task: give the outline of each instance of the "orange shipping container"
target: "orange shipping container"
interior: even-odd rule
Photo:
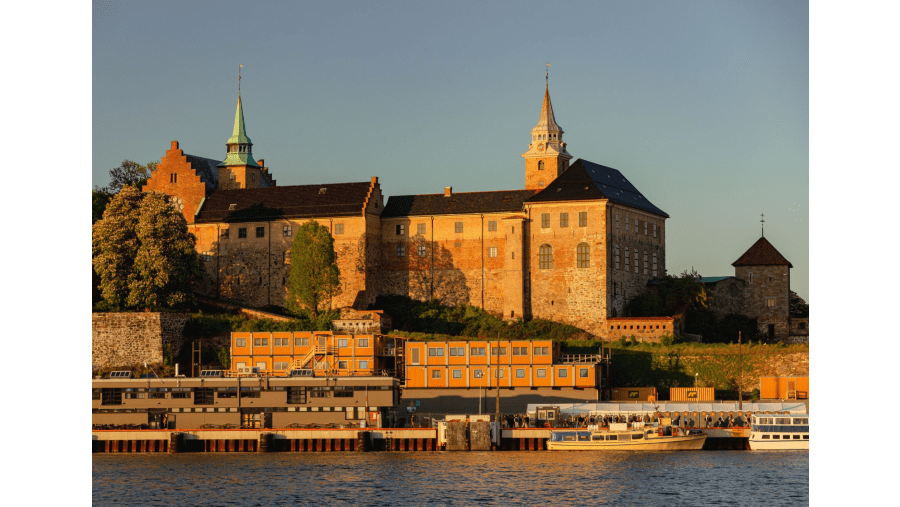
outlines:
[[[692,402],[706,402],[715,400],[715,392],[713,387],[703,387],[699,388],[693,387],[679,387],[677,388],[670,388],[669,397],[669,401]]]
[[[612,388],[611,399],[613,401],[640,401],[644,402],[647,401],[649,396],[656,397],[656,387],[644,387],[640,388]]]
[[[760,377],[760,398],[765,399],[809,399],[809,377]]]

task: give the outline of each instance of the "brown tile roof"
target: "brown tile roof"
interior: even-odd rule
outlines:
[[[506,191],[472,192],[454,193],[448,197],[443,194],[410,195],[402,196],[391,196],[386,204],[381,216],[383,218],[411,216],[479,213],[510,212],[517,212],[522,211],[525,200],[535,195],[535,190],[511,190]]]
[[[280,186],[265,188],[229,190],[218,190],[212,193],[203,204],[196,219],[197,223],[265,221],[275,219],[362,215],[370,187],[374,183],[368,182],[289,186]]]
[[[775,249],[768,240],[762,237],[753,245],[737,260],[731,266],[755,266],[778,265],[787,265],[790,269],[793,265]]]
[[[668,214],[654,205],[635,188],[618,170],[590,162],[585,160],[579,159],[535,196],[527,200],[529,203],[538,202],[551,202],[592,199],[607,199],[614,203],[620,204],[652,213],[668,218]]]

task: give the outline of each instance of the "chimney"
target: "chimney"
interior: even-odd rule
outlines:
[[[451,197],[452,195],[452,187],[444,187],[444,197]]]
[[[264,159],[258,159],[258,164],[260,167],[264,167]]]
[[[172,142],[171,140],[171,149],[174,150],[178,150],[179,148],[179,143],[177,140],[173,140]]]

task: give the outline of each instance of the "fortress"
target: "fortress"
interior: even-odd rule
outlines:
[[[330,303],[332,307],[366,308],[379,295],[402,295],[421,300],[436,299],[450,305],[471,304],[508,319],[544,318],[569,323],[600,336],[619,336],[632,320],[621,318],[626,301],[645,290],[649,280],[665,274],[665,212],[653,204],[618,170],[581,159],[572,162],[546,87],[538,123],[531,131],[531,141],[525,154],[525,189],[498,191],[454,193],[450,186],[435,194],[391,196],[385,204],[377,176],[363,182],[289,186],[277,186],[263,159],[254,160],[251,141],[246,132],[242,101],[238,98],[232,137],[227,140],[225,160],[186,155],[175,140],[142,190],[164,192],[184,215],[197,244],[207,276],[200,292],[256,307],[285,304],[293,235],[300,225],[311,219],[326,227],[334,237],[343,292]],[[643,331],[656,335],[673,332],[671,318],[645,321]]]

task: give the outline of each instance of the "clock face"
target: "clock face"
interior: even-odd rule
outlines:
[[[543,144],[539,144],[537,147],[538,152],[539,151],[543,151],[544,150],[544,146]]]
[[[174,196],[170,197],[170,202],[175,210],[182,212],[183,210],[184,204],[182,200],[178,197],[177,196]]]

